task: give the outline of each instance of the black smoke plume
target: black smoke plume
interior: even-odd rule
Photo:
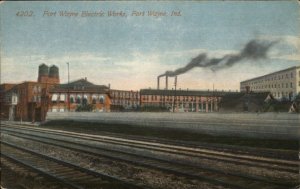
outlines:
[[[236,64],[244,60],[254,60],[263,59],[267,58],[267,54],[269,50],[277,41],[270,41],[254,40],[250,40],[245,46],[239,53],[235,54],[229,54],[224,56],[220,58],[214,58],[208,59],[206,53],[199,54],[198,56],[194,58],[185,66],[181,68],[179,68],[173,71],[166,71],[165,73],[158,76],[159,77],[167,76],[172,77],[182,74],[183,74],[196,67],[210,68],[211,70],[215,71],[231,67]]]

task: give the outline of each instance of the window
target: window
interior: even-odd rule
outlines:
[[[104,96],[100,96],[99,101],[102,105],[103,104],[105,99]]]
[[[298,86],[300,86],[300,80],[298,83]]]
[[[57,94],[53,94],[51,100],[52,98],[52,102],[53,102],[57,101],[58,97],[58,95]]]
[[[36,93],[37,91],[37,86],[34,86],[33,89],[33,93]]]
[[[286,88],[288,88],[288,83],[286,83]]]
[[[70,103],[74,103],[74,96],[70,96]]]
[[[76,99],[76,103],[79,104],[81,103],[81,96],[78,95]]]
[[[61,94],[59,99],[60,99],[61,102],[64,102],[66,98],[66,95],[65,94]]]
[[[293,83],[291,81],[290,86],[292,89],[293,87]]]
[[[289,77],[293,78],[293,73],[291,71],[291,76]]]

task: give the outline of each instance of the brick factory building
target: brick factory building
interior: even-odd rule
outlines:
[[[108,112],[115,111],[164,111],[187,112],[203,112],[232,111],[236,112],[247,111],[261,111],[265,103],[269,99],[286,99],[293,100],[300,91],[300,67],[294,67],[269,74],[241,82],[240,85],[241,92],[208,91],[180,90],[168,90],[167,87],[163,90],[157,89],[142,89],[138,91],[110,89],[110,87],[103,85],[96,85],[90,82],[85,78],[65,84],[60,84],[59,73],[59,69],[54,65],[49,67],[44,64],[40,64],[38,72],[38,81],[27,81],[17,84],[5,83],[0,85],[0,107],[1,119],[31,121],[40,121],[45,120],[47,111],[55,112],[78,111]],[[299,113],[299,99],[293,103],[290,109],[296,109]],[[166,86],[168,85],[166,79]]]
[[[300,66],[296,66],[286,69],[282,70],[272,73],[240,82],[240,90],[241,92],[245,92],[248,90],[254,92],[269,92],[272,94],[275,99],[282,100],[282,99],[293,100],[300,92]]]
[[[8,93],[9,90],[13,88],[17,84],[13,84],[5,83],[0,85],[0,113],[1,111],[0,119],[9,119],[10,109],[11,105],[13,104],[12,99],[13,101],[12,95],[11,93],[11,97]]]
[[[134,91],[118,90],[112,89],[110,90],[111,104],[111,111],[116,111],[129,110],[127,111],[133,110],[137,110],[140,105],[140,95],[139,91]]]
[[[109,93],[109,87],[102,85],[96,85],[90,82],[86,79],[80,79],[75,81],[68,84],[60,84],[53,88],[49,92],[50,94],[49,111],[54,112],[79,111],[84,111],[105,112],[109,112],[111,103]]]
[[[59,72],[58,68],[54,65],[49,68],[46,64],[42,64],[39,66],[38,77],[38,81],[26,81],[19,84],[2,84],[1,87],[0,100],[1,98],[1,118],[6,119],[12,120],[29,121],[40,121],[44,118],[47,111],[47,106],[46,106],[48,99],[47,95],[47,91],[54,86],[59,84]]]
[[[158,110],[158,109],[167,111],[184,112],[244,112],[242,111],[255,112],[262,111],[265,103],[269,100],[273,98],[269,92],[258,93],[253,93],[222,91],[204,91],[182,90],[162,90],[144,89],[140,91],[140,102],[142,109],[151,110],[151,109]]]
[[[203,91],[181,90],[161,90],[145,89],[140,90],[140,101],[141,107],[165,107],[171,111],[180,112],[214,112],[220,110],[218,105],[221,99],[226,93],[234,94],[239,92],[233,92],[211,91]]]

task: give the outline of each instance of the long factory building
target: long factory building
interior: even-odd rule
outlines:
[[[241,92],[245,92],[249,90],[253,92],[270,92],[275,99],[282,100],[282,99],[289,100],[293,100],[300,92],[300,66],[295,66],[287,69],[282,70],[271,73],[261,76],[250,79],[240,82],[240,90]]]
[[[39,68],[37,81],[28,81],[18,84],[13,84],[5,83],[0,85],[1,119],[32,121],[37,121],[44,120],[47,112],[86,111],[101,112],[124,111],[142,111],[150,107],[157,111],[157,107],[162,108],[167,111],[182,112],[191,112],[242,111],[258,111],[266,100],[272,98],[282,99],[283,97],[291,100],[299,93],[300,85],[300,67],[294,67],[269,74],[241,82],[240,85],[241,92],[232,92],[201,90],[176,90],[166,88],[164,89],[142,89],[139,91],[110,89],[110,85],[99,85],[89,82],[87,78],[81,79],[65,84],[60,84],[58,67],[54,66],[49,67],[42,63]]]

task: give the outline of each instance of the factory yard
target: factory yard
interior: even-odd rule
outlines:
[[[170,127],[166,124],[160,125],[156,123],[163,122],[175,123],[176,119],[185,117],[184,122],[197,123],[197,129],[202,125],[239,125],[250,128],[258,125],[265,128],[270,127],[284,127],[295,129],[299,124],[299,115],[293,114],[267,114],[263,115],[249,114],[198,114],[198,118],[194,115],[180,114],[167,116],[155,114],[149,114],[145,117],[141,114],[123,113],[125,114],[115,114],[116,120],[111,116],[106,116],[104,123],[94,119],[77,121],[65,119],[52,120],[41,126],[12,124],[4,121],[1,126],[1,148],[3,167],[1,185],[5,187],[14,184],[19,186],[12,188],[61,188],[179,188],[290,188],[294,188],[299,185],[299,162],[298,158],[299,146],[299,139],[289,138],[264,138],[260,135],[248,137],[228,134],[228,132],[215,134],[208,132],[195,132],[196,128],[189,127],[185,129],[178,126]],[[13,183],[9,180],[13,176],[18,177],[19,183]],[[12,157],[28,164],[28,165],[21,165],[12,159]],[[39,169],[40,173],[29,168],[29,164]],[[129,124],[133,117],[140,124]],[[126,116],[127,120],[121,121]],[[152,126],[155,121],[157,126]],[[47,172],[48,176],[41,173]],[[195,121],[200,117],[201,121]]]

